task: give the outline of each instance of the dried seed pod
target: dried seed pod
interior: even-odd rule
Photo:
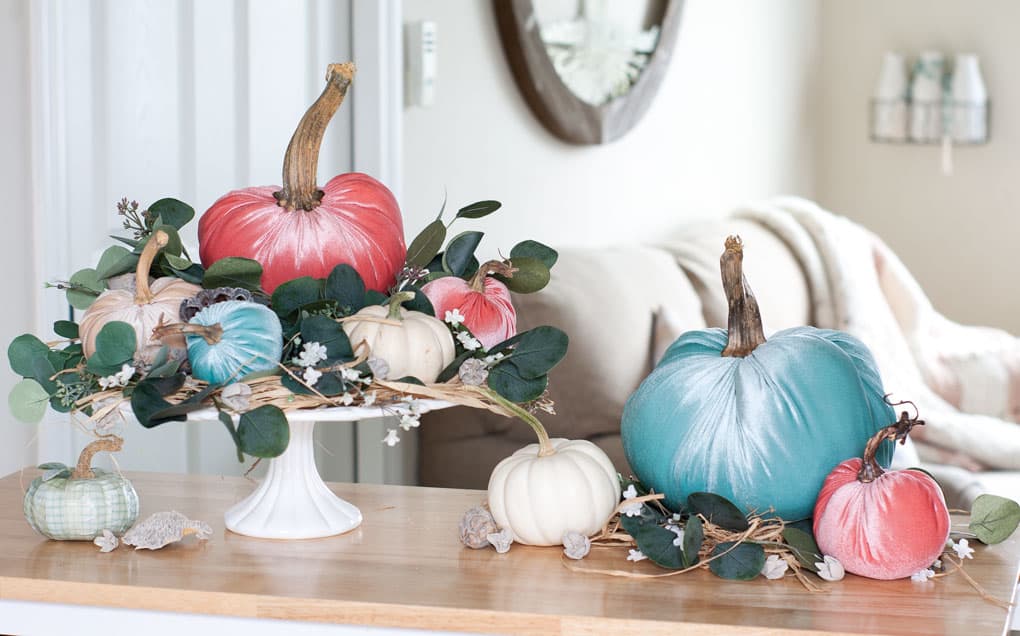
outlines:
[[[231,300],[238,300],[252,302],[254,298],[251,292],[243,288],[227,287],[221,287],[212,289],[203,289],[194,296],[182,301],[179,313],[182,321],[187,322],[203,309],[211,305]]]
[[[489,547],[488,535],[500,531],[490,512],[482,506],[476,506],[468,510],[461,519],[459,527],[461,541],[467,546],[474,549],[480,549]]]
[[[212,534],[212,529],[208,524],[201,521],[188,519],[185,515],[175,511],[169,512],[158,512],[131,528],[122,538],[123,544],[134,546],[136,550],[143,549],[155,550],[180,540],[189,535],[193,534],[200,540],[207,540]]]
[[[497,532],[489,534],[486,538],[489,543],[495,547],[496,551],[501,554],[508,552],[511,546],[514,541],[513,537],[513,533],[508,527]]]
[[[585,535],[575,532],[569,532],[563,535],[562,543],[564,547],[564,552],[567,557],[573,559],[578,560],[582,559],[589,554],[591,546],[591,540]]]

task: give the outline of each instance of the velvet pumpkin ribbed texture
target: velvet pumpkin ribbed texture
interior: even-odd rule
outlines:
[[[276,314],[265,306],[252,302],[232,300],[214,304],[198,312],[189,322],[193,325],[212,326],[218,324],[223,329],[222,334],[217,342],[210,343],[201,335],[187,334],[188,355],[194,377],[210,383],[220,383],[239,380],[248,374],[277,368],[282,352],[282,327]]]
[[[201,261],[207,267],[220,259],[230,256],[254,259],[263,266],[262,287],[269,294],[283,282],[303,276],[325,279],[337,264],[348,263],[360,274],[368,288],[383,292],[394,283],[405,257],[402,217],[395,197],[383,184],[370,176],[358,172],[335,176],[322,188],[323,196],[318,206],[311,210],[287,210],[280,207],[273,195],[279,188],[273,186],[253,187],[234,191],[218,199],[201,218],[198,230]]]
[[[814,511],[814,531],[816,542],[823,553],[837,558],[848,572],[875,579],[887,580],[907,577],[930,566],[943,552],[950,529],[950,518],[942,492],[937,483],[923,472],[912,470],[888,471],[869,482],[857,481],[863,460],[854,458],[841,463],[825,480]]]
[[[508,288],[502,282],[490,277],[485,277],[482,291],[473,290],[469,283],[458,277],[448,276],[431,281],[423,286],[422,290],[433,305],[437,317],[444,319],[446,311],[457,309],[464,317],[464,324],[487,349],[515,335],[517,318]]]
[[[727,331],[719,328],[686,332],[667,350],[657,367],[629,399],[624,410],[621,431],[625,454],[637,477],[648,487],[665,494],[667,505],[676,508],[693,492],[710,492],[726,497],[748,512],[773,513],[789,521],[809,517],[825,477],[838,463],[857,455],[876,431],[896,421],[892,408],[885,403],[881,379],[867,346],[846,333],[800,326],[777,333],[745,357],[722,357],[727,342]],[[886,443],[877,454],[881,464],[888,465],[893,448]]]

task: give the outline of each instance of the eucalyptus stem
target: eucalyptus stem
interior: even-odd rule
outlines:
[[[152,302],[153,296],[148,281],[149,273],[153,262],[159,251],[169,243],[169,234],[159,229],[151,235],[141,253],[135,272],[136,282],[135,305],[144,305]]]
[[[482,387],[476,387],[478,391],[507,410],[530,426],[538,437],[539,443],[539,449],[538,456],[543,457],[553,455],[556,451],[551,442],[546,430],[540,421],[533,415],[519,405],[509,400],[490,388]]]

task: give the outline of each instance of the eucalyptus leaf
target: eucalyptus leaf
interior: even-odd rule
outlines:
[[[185,413],[162,419],[154,417],[155,414],[174,406],[164,399],[164,395],[168,394],[166,380],[175,380],[178,384],[178,389],[184,384],[184,374],[179,374],[171,378],[161,379],[149,379],[143,380],[136,385],[131,397],[131,407],[136,418],[144,428],[153,428],[168,421],[184,421],[188,418]]]
[[[135,270],[139,259],[138,255],[120,245],[114,245],[107,248],[103,253],[96,268],[97,277],[100,279],[108,279],[115,276]]]
[[[326,348],[327,354],[326,362],[331,363],[343,360],[349,360],[353,358],[353,349],[346,333],[339,322],[322,315],[312,315],[302,319],[300,326],[302,341],[306,343],[317,342]]]
[[[485,233],[478,231],[466,231],[459,234],[449,242],[442,256],[442,269],[456,276],[463,276],[474,257],[474,253]]]
[[[360,274],[349,264],[340,264],[333,269],[325,281],[324,290],[324,298],[335,301],[342,314],[346,316],[353,314],[365,306],[366,287]]]
[[[374,290],[369,290],[366,292],[363,306],[380,305],[385,305],[388,299],[386,295],[381,292]]]
[[[512,248],[510,254],[511,262],[516,262],[517,259],[526,257],[535,259],[541,262],[550,270],[558,260],[558,252],[555,250],[539,242],[531,240],[526,240],[519,243]]]
[[[65,466],[61,468],[54,468],[46,470],[41,476],[40,478],[42,482],[46,482],[56,478],[67,478],[71,476],[72,472],[70,468]]]
[[[37,465],[36,468],[43,470],[51,470],[68,468],[64,463],[58,462],[48,462],[41,464]]]
[[[721,556],[713,560],[709,564],[711,571],[722,578],[733,580],[750,580],[756,578],[761,572],[766,560],[764,549],[761,545],[754,543],[744,543],[724,542],[717,545],[713,550],[711,557]]]
[[[747,530],[749,526],[746,516],[730,501],[716,494],[704,492],[696,492],[690,494],[687,499],[687,505],[692,514],[700,514],[710,522],[725,529],[740,532]]]
[[[512,259],[512,266],[517,269],[510,278],[498,275],[494,276],[503,283],[513,292],[523,294],[534,293],[544,288],[549,282],[551,276],[549,268],[541,261],[536,258],[524,256]]]
[[[306,276],[288,281],[278,286],[272,294],[271,306],[280,318],[287,318],[302,308],[322,300],[323,296],[324,281]]]
[[[15,338],[8,347],[8,358],[11,368],[16,374],[26,378],[33,377],[34,369],[34,360],[39,357],[45,357],[50,350],[48,346],[35,336],[31,334],[24,334]]]
[[[489,200],[482,200],[463,207],[458,211],[455,218],[463,218],[476,219],[484,217],[498,210],[502,205],[499,201]]]
[[[157,215],[156,225],[164,224],[180,229],[194,218],[195,212],[191,206],[183,202],[173,198],[165,198],[157,201],[149,206],[148,211]]]
[[[244,460],[243,453],[241,449],[241,442],[236,428],[233,422],[232,416],[227,412],[220,410],[218,413],[218,418],[224,425],[235,444],[238,462],[243,462]]]
[[[25,423],[34,424],[42,420],[50,399],[50,395],[35,379],[27,378],[16,383],[11,389],[8,396],[8,403],[11,414],[18,420]]]
[[[284,373],[281,377],[281,385],[296,395],[314,395],[316,392],[308,388],[289,374]]]
[[[183,243],[178,232],[176,227],[168,224],[157,224],[153,229],[153,234],[157,231],[164,231],[168,236],[168,241],[165,247],[162,248],[162,253],[165,255],[181,256],[183,249]]]
[[[668,569],[682,569],[688,565],[682,548],[673,544],[677,536],[674,532],[658,525],[648,524],[643,524],[636,527],[633,532],[627,531],[634,539],[639,550],[655,564]]]
[[[823,562],[823,556],[820,549],[812,535],[805,531],[795,527],[788,526],[783,529],[782,535],[784,540],[789,547],[800,564],[810,571],[817,573],[818,569],[816,563]]]
[[[404,291],[410,291],[414,293],[414,297],[411,299],[402,303],[401,306],[409,311],[416,311],[431,316],[435,316],[435,311],[430,299],[417,285],[406,285]]]
[[[57,373],[57,368],[53,365],[48,356],[41,356],[34,359],[29,363],[31,372],[27,377],[33,378],[51,395],[57,392],[58,387],[54,380],[50,379]]]
[[[171,268],[176,271],[185,271],[193,264],[188,258],[181,256],[176,256],[172,254],[165,254],[164,257]]]
[[[203,267],[197,263],[192,263],[185,269],[179,269],[171,268],[167,275],[173,276],[179,278],[183,281],[198,285],[201,285],[204,279],[205,271]]]
[[[448,381],[458,374],[460,367],[465,360],[474,356],[475,352],[465,350],[456,357],[447,367],[442,370],[437,379],[436,382],[441,383]]]
[[[99,355],[106,364],[122,364],[133,359],[136,349],[136,335],[133,327],[127,323],[120,321],[112,321],[105,324],[100,330],[95,339],[95,355]]]
[[[64,338],[71,339],[77,339],[79,336],[79,327],[77,323],[67,320],[56,320],[53,325],[53,329],[56,334]]]
[[[704,534],[703,525],[699,517],[691,515],[688,519],[684,527],[683,550],[685,561],[685,567],[689,567],[696,564],[699,559],[699,554],[704,538]]]
[[[972,506],[969,528],[981,542],[990,545],[1000,543],[1011,536],[1020,523],[1020,506],[1016,501],[1000,496],[988,494],[982,494],[977,497]]]
[[[87,268],[74,273],[69,280],[70,285],[66,291],[67,302],[76,309],[82,310],[87,309],[106,288],[105,284],[99,277],[95,269]]]
[[[426,267],[438,253],[441,250],[446,237],[446,226],[441,220],[437,219],[424,228],[420,234],[412,241],[407,251],[406,263],[411,266]]]
[[[237,431],[241,450],[248,455],[264,458],[270,458],[279,456],[285,451],[289,443],[290,433],[288,421],[283,411],[278,407],[266,404],[241,415]]]
[[[254,291],[259,290],[263,268],[259,262],[252,259],[240,257],[225,257],[214,262],[206,268],[202,286],[207,289],[214,289],[220,287],[236,287]]]
[[[522,334],[511,354],[505,360],[511,361],[518,370],[522,378],[533,379],[544,376],[557,364],[561,361],[566,354],[569,341],[567,334],[558,328],[550,326],[539,326]]]
[[[536,378],[523,378],[518,370],[511,362],[502,362],[489,369],[488,385],[499,394],[512,402],[519,403],[529,402],[538,398],[543,394],[548,386],[548,376],[543,376]]]
[[[418,386],[425,386],[424,382],[418,378],[414,376],[404,376],[393,381],[399,383],[410,384]]]

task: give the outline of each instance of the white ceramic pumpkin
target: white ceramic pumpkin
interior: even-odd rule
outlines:
[[[588,440],[549,439],[553,453],[542,455],[541,444],[528,445],[501,461],[492,472],[488,487],[488,503],[493,516],[500,528],[510,528],[516,542],[533,545],[560,545],[565,534],[572,531],[587,536],[597,533],[616,510],[621,494],[617,473],[607,455]]]
[[[158,343],[152,343],[152,332],[161,323],[175,323],[180,321],[179,311],[181,302],[201,291],[201,287],[174,277],[162,277],[149,284],[148,276],[151,265],[160,249],[166,246],[169,237],[164,231],[156,231],[151,235],[140,257],[136,270],[136,289],[132,291],[124,289],[107,289],[86,310],[80,323],[80,335],[85,357],[90,357],[95,351],[95,340],[102,327],[113,321],[122,321],[132,326],[136,334],[136,352],[144,353],[148,350],[158,349]],[[177,336],[173,341],[164,343],[174,348],[184,348],[184,337]]]
[[[401,303],[413,299],[414,292],[399,292],[390,299],[388,307],[375,305],[363,308],[343,321],[343,327],[352,345],[356,349],[363,342],[368,346],[370,356],[385,360],[389,368],[387,379],[396,379],[412,376],[426,383],[435,382],[442,370],[455,359],[455,347],[453,339],[447,326],[441,321],[422,312],[410,311],[401,307]]]

